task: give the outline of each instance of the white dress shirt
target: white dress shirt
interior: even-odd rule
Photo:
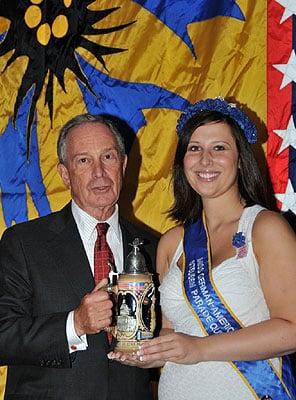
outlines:
[[[89,266],[91,269],[93,275],[94,271],[94,247],[97,236],[96,226],[98,222],[106,222],[109,224],[109,228],[107,232],[107,242],[111,249],[115,260],[115,265],[117,272],[122,272],[123,268],[123,248],[122,233],[119,224],[119,220],[118,205],[115,206],[115,210],[111,217],[105,221],[99,221],[82,210],[72,199],[71,207],[73,216],[75,221],[89,261]],[[85,350],[87,347],[87,340],[86,335],[78,337],[75,331],[74,324],[74,311],[72,311],[68,314],[66,326],[66,331],[70,353],[79,350]]]

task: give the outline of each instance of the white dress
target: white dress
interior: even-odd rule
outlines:
[[[246,326],[251,325],[269,318],[269,313],[260,284],[258,266],[253,251],[251,239],[252,226],[256,216],[264,208],[257,206],[245,208],[239,222],[238,231],[245,234],[248,247],[247,255],[242,258],[233,257],[226,260],[213,269],[213,281],[227,303],[242,323]],[[192,365],[184,365],[167,362],[162,370],[159,385],[159,400],[255,400],[253,395],[238,374],[228,362],[205,362]],[[203,332],[184,299],[182,292],[182,273],[176,264],[183,250],[182,242],[180,242],[173,259],[169,270],[160,287],[160,294],[162,311],[167,319],[171,322],[175,331],[198,336],[204,336]],[[279,370],[279,360],[274,358],[272,362],[275,368]]]

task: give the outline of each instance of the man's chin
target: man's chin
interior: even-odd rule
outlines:
[[[106,220],[111,217],[115,209],[115,203],[109,204],[111,203],[105,204],[107,203],[94,203],[85,207],[81,207],[85,212],[100,221],[102,221]]]
[[[100,199],[98,200],[93,202],[92,207],[95,209],[107,212],[109,211],[113,212],[115,205],[117,202],[118,201],[114,199],[110,200],[108,199],[104,200]]]

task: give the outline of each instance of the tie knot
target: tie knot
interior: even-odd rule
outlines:
[[[98,231],[98,236],[106,236],[107,230],[108,232],[109,224],[105,222],[103,223],[99,223],[96,225],[97,233]]]

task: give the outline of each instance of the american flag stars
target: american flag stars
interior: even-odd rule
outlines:
[[[294,14],[295,16],[296,14],[296,1],[294,0],[276,0],[276,2],[283,6],[285,9],[282,16],[280,23],[282,23],[288,19],[288,18]]]
[[[268,103],[268,128],[269,134],[267,155],[269,166],[271,179],[276,198],[278,202],[278,206],[282,212],[292,211],[296,216],[296,129],[295,125],[296,117],[295,112],[296,90],[296,62],[295,45],[294,40],[296,29],[295,23],[296,19],[296,0],[271,0],[269,3],[268,24],[269,28],[269,45],[268,52],[270,69],[269,73],[268,88],[269,92]]]

